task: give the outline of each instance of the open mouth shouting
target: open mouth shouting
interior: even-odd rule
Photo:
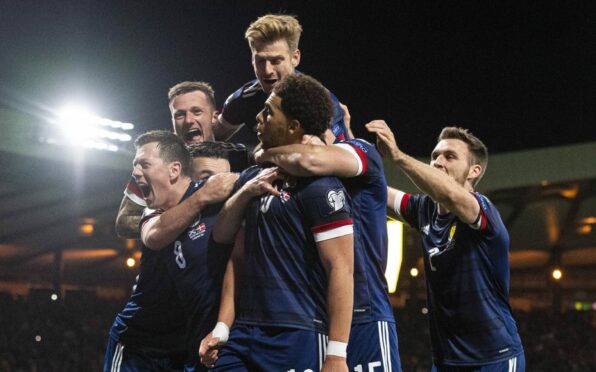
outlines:
[[[146,183],[140,182],[137,181],[137,184],[142,194],[143,198],[147,203],[149,205],[150,205],[152,193],[152,190],[150,185]]]
[[[203,131],[200,128],[196,127],[195,128],[191,128],[184,136],[184,141],[188,144],[193,144],[200,143],[204,141],[203,135]]]

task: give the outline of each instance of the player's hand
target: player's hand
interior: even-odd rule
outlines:
[[[377,138],[377,147],[380,153],[384,156],[390,156],[393,161],[397,161],[402,154],[398,147],[393,133],[387,124],[384,120],[373,120],[365,125],[366,129],[370,132],[376,134]]]
[[[212,333],[210,333],[200,342],[199,352],[200,362],[208,368],[213,368],[215,363],[218,359],[219,343],[219,337],[212,337]]]
[[[347,364],[346,358],[341,357],[332,355],[328,355],[322,367],[321,372],[349,372]]]
[[[280,192],[272,185],[276,180],[285,178],[278,167],[271,167],[261,170],[257,176],[249,181],[243,186],[242,191],[254,197],[267,193],[271,194],[275,196],[279,196]]]
[[[342,110],[344,115],[343,116],[345,126],[348,131],[352,130],[351,129],[350,125],[351,117],[349,110],[347,106],[340,102],[339,101],[339,106],[340,106]]]
[[[221,173],[209,177],[201,189],[197,192],[197,196],[206,204],[211,204],[223,201],[229,196],[233,189],[234,184],[240,175],[236,173]]]
[[[325,143],[317,136],[309,134],[306,134],[302,136],[301,144],[306,145],[325,145]],[[331,130],[326,130],[329,131]]]

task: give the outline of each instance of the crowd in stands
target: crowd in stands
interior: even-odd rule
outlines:
[[[51,301],[50,292],[39,292],[26,297],[14,297],[8,294],[0,294],[0,372],[83,371],[93,372],[102,370],[107,334],[116,313],[123,307],[125,300],[111,301],[99,299],[88,293],[68,294],[62,299]],[[561,314],[543,311],[515,312],[516,318],[524,346],[527,363],[526,371],[583,371],[596,371],[596,311],[579,312],[571,310]],[[400,354],[403,370],[407,372],[430,371],[430,346],[426,316],[421,311],[422,305],[396,310]]]
[[[63,299],[51,300],[50,292],[33,294],[26,298],[0,294],[0,372],[82,371],[102,371],[104,355],[108,331],[116,313],[123,307],[124,301],[111,301],[99,300],[91,295],[68,295]]]

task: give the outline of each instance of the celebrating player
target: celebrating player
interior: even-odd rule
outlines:
[[[217,115],[214,92],[209,83],[192,81],[185,81],[171,87],[168,93],[169,105],[174,133],[184,140],[186,144],[196,144],[205,141],[214,141],[213,126],[216,121]],[[117,235],[123,238],[138,239],[139,235],[138,226],[146,204],[143,199],[141,191],[132,178],[124,191],[124,196],[120,205],[115,225]],[[234,170],[238,171],[246,168],[246,149],[240,145],[227,144],[230,161]]]
[[[355,256],[354,309],[350,339],[347,350],[348,366],[350,370],[363,370],[378,367],[385,371],[401,371],[398,349],[398,342],[394,318],[384,274],[387,263],[387,239],[386,218],[387,186],[381,156],[373,146],[364,140],[358,139],[344,141],[328,146],[312,145],[317,140],[306,136],[303,142],[310,144],[297,144],[266,149],[256,154],[256,161],[261,164],[272,163],[278,165],[287,173],[297,176],[328,175],[340,176],[351,197],[353,210]],[[347,116],[347,107],[343,106]]]
[[[191,167],[190,156],[181,139],[169,131],[153,131],[140,136],[136,141],[137,152],[134,163],[133,176],[143,193],[144,199],[154,211],[141,220],[142,257],[139,278],[131,299],[123,311],[118,315],[110,333],[111,337],[104,370],[117,370],[136,367],[141,369],[162,364],[173,367],[178,363],[173,357],[182,358],[188,353],[185,370],[193,370],[200,366],[196,356],[199,341],[206,335],[216,319],[221,283],[231,247],[219,246],[211,241],[211,230],[219,208],[209,205],[223,201],[228,195],[237,176],[230,173],[213,177],[205,182],[190,182]],[[203,171],[213,173],[229,170],[229,164],[217,160],[225,156],[225,151],[212,143],[193,145],[195,171]],[[168,344],[161,345],[166,331],[168,336],[176,340],[176,355],[167,348]],[[186,345],[181,347],[185,333],[187,337]]]
[[[217,124],[214,128],[216,139],[244,144],[250,149],[254,148],[258,142],[255,130],[255,116],[259,113],[272,90],[274,85],[284,77],[296,73],[295,69],[300,62],[301,54],[298,48],[302,27],[294,16],[268,14],[257,19],[248,28],[245,33],[251,52],[256,79],[247,83],[227,98]],[[330,120],[330,125],[334,135],[340,139],[348,139],[349,133],[343,120],[343,113],[336,97],[330,93],[333,106],[333,114]]]
[[[233,274],[240,278],[237,282],[237,314],[227,342],[220,351],[214,370],[299,370],[348,371],[345,358],[353,307],[353,238],[349,199],[343,186],[335,177],[278,179],[276,168],[263,169],[258,166],[246,170],[239,179],[239,190],[225,203],[213,233],[216,241],[229,242],[240,228],[243,217],[246,222],[244,251],[241,256],[242,272]],[[258,118],[258,133],[264,149],[300,142],[304,134],[319,136],[327,129],[331,113],[331,106],[327,91],[315,80],[305,75],[289,75],[276,84]],[[209,358],[209,351],[202,347],[201,355]],[[215,345],[207,339],[201,345]]]
[[[421,232],[427,287],[431,342],[433,354],[433,371],[525,371],[525,360],[522,346],[509,303],[509,235],[495,206],[483,195],[473,190],[486,170],[488,155],[486,146],[466,129],[451,127],[444,128],[431,155],[430,166],[405,154],[398,148],[393,134],[384,121],[374,121],[365,125],[369,131],[377,135],[379,148],[394,161],[424,194],[420,195],[407,194],[395,189],[389,189],[388,207],[400,218]]]

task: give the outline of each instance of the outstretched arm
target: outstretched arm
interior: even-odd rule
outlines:
[[[291,145],[281,146],[265,150],[255,156],[256,160],[259,164],[272,163],[277,165],[289,174],[300,177],[304,177],[316,175],[333,175],[339,177],[353,177],[358,175],[359,169],[359,159],[352,147],[348,144],[326,145],[315,145],[293,144]]]
[[[407,155],[400,150],[395,141],[394,135],[384,120],[375,120],[365,125],[368,131],[377,135],[377,143],[379,151],[385,156],[389,156],[394,163],[401,168],[404,172],[421,191],[427,194],[434,200],[456,215],[464,222],[468,224],[474,223],[477,219],[480,211],[480,207],[475,197],[467,190],[444,172]]]
[[[153,250],[161,250],[173,241],[190,225],[200,212],[207,205],[220,202],[226,199],[232,191],[234,183],[238,179],[238,174],[232,173],[222,173],[209,178],[201,188],[189,197],[179,204],[167,210],[161,214],[148,220],[141,228],[141,239],[144,245]]]

